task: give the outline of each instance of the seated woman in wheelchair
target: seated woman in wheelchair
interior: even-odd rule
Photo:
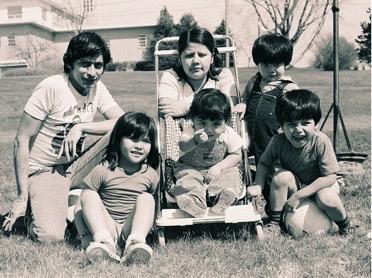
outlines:
[[[237,200],[240,195],[241,189],[241,180],[237,166],[241,159],[241,148],[243,144],[242,138],[230,127],[226,125],[231,115],[231,107],[229,98],[219,90],[215,89],[202,89],[194,98],[190,107],[189,116],[192,121],[192,126],[187,126],[183,131],[179,140],[180,156],[174,167],[174,172],[176,183],[172,189],[171,192],[176,199],[178,207],[195,217],[202,217],[207,213],[206,194],[216,198],[213,206],[210,211],[215,214],[224,214],[225,210]]]
[[[178,45],[179,60],[173,68],[165,71],[162,76],[159,86],[159,113],[163,116],[168,115],[174,117],[181,117],[187,114],[194,95],[204,88],[211,88],[218,89],[223,93],[229,97],[233,94],[234,82],[234,78],[230,70],[222,67],[222,59],[217,49],[215,40],[212,35],[207,29],[201,28],[193,28],[195,29],[185,31],[179,36]]]

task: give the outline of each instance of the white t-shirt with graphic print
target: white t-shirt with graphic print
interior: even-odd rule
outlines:
[[[80,95],[72,85],[67,74],[61,74],[48,77],[38,84],[34,90],[23,111],[42,122],[39,131],[33,143],[29,159],[29,174],[41,169],[46,166],[50,166],[69,163],[64,153],[59,159],[58,155],[62,142],[74,124],[86,122],[92,122],[97,110],[102,114],[107,110],[117,104],[112,97],[103,83],[99,80],[87,96]],[[83,149],[84,137],[79,140],[77,147],[78,152]]]

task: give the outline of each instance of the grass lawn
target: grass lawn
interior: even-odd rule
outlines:
[[[170,238],[165,248],[154,245],[154,257],[148,266],[136,266],[130,267],[104,262],[94,265],[89,264],[81,251],[68,244],[38,245],[21,236],[0,237],[0,277],[166,277],[371,277],[371,238],[367,236],[371,228],[371,189],[371,165],[370,158],[362,165],[366,171],[364,175],[349,175],[346,179],[346,184],[341,190],[341,197],[350,216],[360,227],[356,232],[345,237],[339,237],[335,228],[327,235],[307,237],[297,239],[286,236],[275,237],[269,234],[266,240],[262,242],[247,237],[247,230],[243,227],[223,227],[201,230],[167,230]],[[2,106],[0,113],[0,213],[4,213],[10,208],[11,202],[16,196],[15,178],[12,163],[12,146],[23,108],[33,89],[45,76],[11,77],[1,78],[0,99]],[[371,102],[370,71],[342,71],[340,75],[340,106],[347,127],[347,131],[355,151],[371,154],[371,122]],[[155,76],[154,72],[106,72],[103,81],[119,103],[126,111],[133,110],[145,111],[152,116],[156,117],[156,107]],[[301,87],[312,90],[320,96],[324,116],[332,103],[332,73],[307,69],[293,69],[288,72]],[[256,70],[242,68],[239,72],[242,89],[247,80]],[[345,142],[341,134],[338,143],[338,151],[346,151]],[[325,126],[325,132],[332,136],[332,117]]]

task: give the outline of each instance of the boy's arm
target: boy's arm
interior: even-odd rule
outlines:
[[[245,114],[246,108],[246,104],[249,97],[252,92],[254,83],[256,79],[256,75],[255,75],[249,79],[247,83],[241,96],[241,100],[240,103],[239,103],[232,108],[232,112],[235,112],[240,114],[240,119],[243,119]]]
[[[283,208],[287,211],[293,211],[297,208],[300,203],[300,201],[314,195],[315,194],[319,191],[323,189],[331,186],[336,183],[337,179],[337,175],[335,174],[331,174],[329,175],[320,177],[307,186],[303,188],[296,192],[289,198]]]
[[[19,128],[14,143],[14,162],[15,176],[18,196],[12,204],[12,207],[7,217],[3,223],[2,228],[6,231],[11,231],[15,222],[19,217],[25,213],[28,199],[28,167],[30,148],[30,142],[37,134],[39,130],[40,126],[42,122],[38,119],[34,118],[25,112],[23,112]]]
[[[111,131],[115,124],[118,118],[124,114],[124,112],[119,105],[114,105],[104,112],[104,116],[106,120],[97,122],[86,122],[77,124],[73,126],[63,141],[59,153],[59,158],[64,152],[68,160],[70,160],[70,153],[72,157],[77,156],[77,143],[83,134],[89,134],[98,135],[105,134],[110,131]]]
[[[262,192],[265,182],[267,176],[271,169],[262,163],[259,163],[257,167],[255,180],[252,185],[253,186],[249,186],[247,190],[249,195],[253,197],[255,196],[259,196],[263,193]]]
[[[182,134],[180,139],[179,142],[179,147],[182,152],[187,153],[191,151],[195,148],[200,144],[203,143],[208,142],[208,136],[203,129],[197,130],[194,131],[193,127],[186,127]]]

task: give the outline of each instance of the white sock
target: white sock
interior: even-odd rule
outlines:
[[[94,241],[99,242],[107,242],[113,246],[115,246],[115,243],[109,231],[110,230],[104,229],[100,229],[102,230],[97,231],[93,236]]]

